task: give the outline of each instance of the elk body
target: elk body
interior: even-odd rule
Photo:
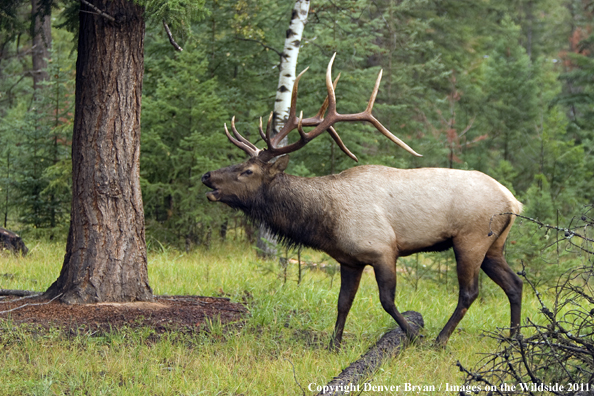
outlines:
[[[299,244],[324,251],[341,264],[341,284],[338,302],[338,315],[332,341],[334,347],[340,346],[346,319],[357,291],[364,267],[368,265],[373,267],[379,290],[381,304],[411,339],[415,337],[414,331],[397,309],[394,302],[396,281],[395,264],[397,259],[417,252],[440,251],[453,248],[456,256],[459,294],[457,307],[437,338],[438,343],[444,345],[478,294],[478,278],[480,268],[505,291],[510,303],[512,334],[520,325],[522,289],[522,282],[508,265],[503,255],[504,244],[513,222],[513,216],[504,213],[520,213],[521,205],[507,189],[492,178],[480,172],[432,168],[403,170],[381,166],[358,166],[336,175],[308,178],[294,176],[284,173],[288,160],[287,156],[272,159],[303,147],[307,142],[325,131],[329,132],[344,152],[354,157],[341,141],[332,125],[339,121],[368,121],[375,125],[382,133],[414,155],[418,155],[381,125],[370,113],[379,85],[381,72],[365,112],[352,115],[336,114],[334,88],[330,77],[332,60],[328,67],[326,82],[329,96],[316,116],[305,119],[294,116],[299,76],[295,82],[289,119],[282,130],[273,138],[269,137],[270,119],[265,135],[260,124],[260,132],[269,149],[260,150],[240,135],[232,122],[234,138],[224,127],[230,140],[252,157],[245,162],[203,174],[202,182],[213,190],[207,193],[209,201],[218,201],[240,210],[257,222],[266,224],[272,231],[290,244]],[[278,142],[297,127],[302,139],[286,147],[277,147]],[[303,126],[316,126],[310,133],[303,132]]]

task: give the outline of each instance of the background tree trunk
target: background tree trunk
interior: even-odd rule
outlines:
[[[72,147],[73,177],[73,194],[70,226],[64,263],[59,277],[45,294],[48,298],[63,293],[61,300],[67,303],[87,303],[105,301],[121,301],[152,300],[152,292],[148,282],[143,207],[139,179],[140,129],[141,98],[144,62],[143,58],[144,30],[143,8],[127,0],[98,0],[93,2],[94,10],[81,3],[78,55],[76,70],[75,116]]]
[[[47,60],[50,56],[51,42],[51,16],[48,11],[47,15],[40,7],[40,0],[31,0],[32,28],[33,37],[32,58],[32,64],[33,68],[32,72],[34,89],[39,89],[39,83],[48,79],[49,77],[47,70]]]
[[[300,45],[305,24],[307,23],[307,18],[310,4],[310,0],[297,0],[292,12],[290,26],[286,33],[286,37],[283,52],[281,56],[279,75],[279,82],[274,106],[272,136],[276,135],[284,125],[288,117],[290,106],[291,94],[296,76],[296,68]],[[276,245],[277,243],[275,236],[268,230],[266,226],[260,225],[257,243],[258,251],[259,255],[266,257],[274,257],[277,253]],[[287,144],[286,137],[281,143],[281,147]]]

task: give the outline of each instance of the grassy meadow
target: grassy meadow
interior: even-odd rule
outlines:
[[[316,386],[325,384],[368,349],[381,335],[395,327],[395,323],[381,307],[373,274],[366,271],[346,325],[343,346],[339,353],[329,353],[326,348],[334,325],[340,278],[331,260],[316,252],[304,252],[301,259],[330,265],[324,269],[304,269],[302,284],[297,284],[297,264],[290,263],[286,277],[277,262],[259,260],[250,246],[242,243],[229,243],[187,253],[171,249],[160,249],[149,254],[149,278],[155,294],[227,296],[234,301],[247,301],[250,314],[243,324],[224,328],[214,319],[210,325],[210,331],[192,335],[171,333],[156,337],[150,329],[125,329],[106,334],[66,334],[58,330],[42,331],[26,326],[16,326],[9,320],[0,321],[0,395],[315,395]],[[410,310],[421,312],[425,320],[424,341],[410,347],[386,365],[369,381],[371,385],[400,385],[400,392],[390,394],[445,394],[445,384],[463,385],[464,378],[455,365],[458,360],[467,368],[475,366],[484,353],[494,349],[496,344],[482,332],[509,325],[509,304],[503,292],[486,277],[482,280],[481,293],[444,350],[434,349],[427,341],[434,339],[453,311],[457,300],[457,288],[454,271],[450,270],[447,286],[426,276],[415,283],[403,275],[398,277],[397,306],[401,311]],[[0,288],[13,289],[44,290],[57,278],[62,264],[64,244],[39,241],[31,244],[28,257],[0,256]],[[538,303],[526,286],[524,294],[523,318],[537,316]],[[405,383],[417,386],[433,385],[442,392],[404,391]],[[386,393],[369,391],[361,394],[378,395]]]

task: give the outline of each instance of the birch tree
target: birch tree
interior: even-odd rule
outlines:
[[[273,122],[273,135],[277,134],[284,125],[288,117],[289,113],[291,94],[296,75],[296,69],[302,35],[309,11],[310,1],[306,0],[297,0],[292,12],[290,26],[286,33],[286,37],[279,68],[279,80],[274,107]]]
[[[310,0],[297,0],[292,11],[290,24],[286,33],[286,37],[283,51],[280,57],[279,76],[279,81],[276,96],[273,115],[272,136],[276,135],[284,125],[288,117],[289,112],[292,88],[296,77],[296,68],[303,31],[306,23],[310,4]],[[276,239],[265,226],[261,225],[259,230],[259,234],[257,242],[257,246],[262,255],[270,257],[276,255]],[[284,146],[287,142],[287,137],[280,143]]]

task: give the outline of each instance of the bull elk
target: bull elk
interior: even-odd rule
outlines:
[[[437,343],[444,346],[478,294],[478,279],[480,268],[507,293],[511,309],[511,332],[515,333],[519,327],[521,315],[522,281],[510,268],[503,255],[503,248],[514,219],[509,213],[520,213],[522,206],[509,190],[490,177],[480,172],[437,168],[401,169],[373,165],[355,167],[335,175],[307,178],[284,174],[289,161],[286,155],[303,147],[311,140],[326,131],[349,157],[356,159],[343,143],[333,126],[340,121],[367,121],[374,125],[381,133],[413,155],[420,155],[386,129],[371,113],[381,78],[380,72],[365,111],[357,114],[337,114],[334,89],[338,79],[331,81],[332,58],[326,72],[327,97],[317,114],[310,118],[296,117],[296,106],[299,76],[294,83],[288,120],[279,133],[271,138],[271,116],[264,134],[260,118],[259,134],[268,146],[261,150],[238,133],[233,117],[231,124],[232,136],[225,124],[225,132],[229,140],[251,156],[246,162],[205,173],[201,181],[211,189],[206,195],[210,201],[223,203],[240,210],[257,223],[263,223],[286,243],[306,246],[324,251],[340,263],[341,284],[338,302],[338,313],[331,345],[339,348],[346,319],[358,288],[364,267],[369,265],[373,267],[383,308],[411,339],[417,335],[395,306],[395,265],[397,258],[420,252],[454,249],[457,265],[459,292],[457,308],[437,337]],[[301,139],[285,146],[278,145],[295,128]],[[315,127],[306,133],[303,127]]]

